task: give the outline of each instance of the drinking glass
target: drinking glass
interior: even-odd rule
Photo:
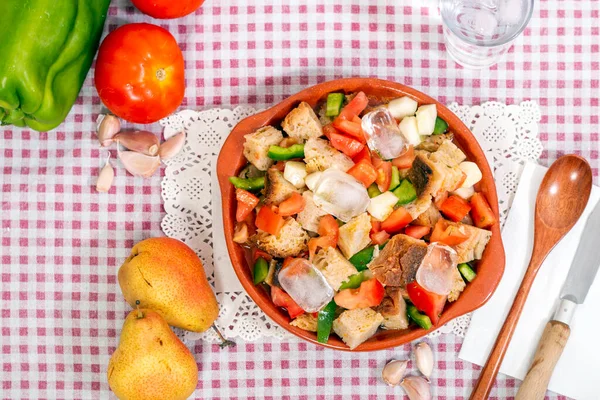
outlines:
[[[447,50],[451,57],[458,63],[467,68],[485,68],[497,63],[509,49],[514,41],[525,28],[532,15],[534,4],[533,0],[439,0],[440,8],[443,25],[444,39]]]

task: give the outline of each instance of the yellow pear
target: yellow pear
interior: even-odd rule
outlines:
[[[192,394],[196,387],[198,379],[198,368],[193,356],[189,350],[172,331],[167,323],[161,315],[149,309],[140,309],[130,312],[124,323],[120,338],[119,345],[111,357],[107,372],[109,386],[120,400],[181,400],[186,399]]]
[[[210,285],[207,280],[201,261],[192,249],[182,242],[172,238],[162,237],[143,240],[134,246],[129,257],[119,269],[118,278],[121,289],[127,302],[134,308],[139,300],[140,307],[149,308],[158,312],[164,317],[168,324],[190,331],[202,332],[208,329],[217,318],[219,310],[215,296]]]

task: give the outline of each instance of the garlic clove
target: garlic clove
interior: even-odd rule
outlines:
[[[433,353],[431,347],[425,342],[419,342],[415,347],[414,351],[416,360],[416,364],[418,369],[425,377],[429,378],[433,371]]]
[[[175,156],[180,152],[184,145],[186,140],[185,132],[181,132],[171,137],[161,144],[158,153],[162,160],[166,160],[171,158]]]
[[[160,157],[156,156],[150,156],[132,151],[119,151],[119,158],[127,171],[135,176],[141,176],[147,178],[154,174],[160,165]]]
[[[382,377],[385,383],[389,386],[394,386],[398,385],[403,378],[407,369],[408,361],[404,360],[392,360],[383,368],[382,373]]]
[[[102,147],[106,147],[111,145],[114,136],[119,133],[121,129],[121,125],[120,121],[116,116],[109,114],[104,115],[100,114],[97,119],[97,133],[99,141]]]
[[[431,400],[432,398],[430,384],[425,378],[418,376],[408,376],[399,384],[403,388],[410,400]]]
[[[109,161],[110,154],[105,165],[101,170],[98,177],[96,184],[96,188],[97,192],[107,192],[110,190],[115,174],[114,170]]]
[[[133,132],[122,132],[114,136],[113,140],[117,142],[129,150],[136,152],[142,153],[149,156],[155,156],[158,154],[160,141],[157,136],[150,132],[144,131],[139,131]]]

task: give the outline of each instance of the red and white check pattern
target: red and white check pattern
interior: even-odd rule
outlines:
[[[509,104],[532,98],[542,108],[541,136],[545,149],[541,160],[547,164],[566,152],[580,153],[590,161],[598,184],[599,153],[600,9],[598,1],[537,1],[533,19],[504,62],[485,71],[464,70],[447,58],[435,0],[416,2],[408,0],[369,1],[349,0],[338,6],[322,0],[283,5],[274,1],[245,2],[208,0],[195,15],[173,21],[153,21],[172,31],[186,54],[187,96],[182,108],[205,108],[243,104],[266,107],[305,87],[334,78],[356,76],[373,76],[405,83],[448,103],[475,104],[492,99]],[[109,357],[117,344],[122,321],[128,310],[116,282],[116,271],[134,243],[146,237],[162,235],[159,225],[163,215],[159,175],[146,180],[129,176],[118,166],[115,184],[108,194],[96,194],[93,185],[106,152],[98,150],[94,134],[94,121],[102,106],[89,77],[67,121],[53,132],[43,134],[9,127],[0,128],[1,209],[0,392],[1,399],[98,399],[111,397],[105,375]],[[223,350],[200,342],[193,349],[201,371],[195,398],[345,398],[398,398],[403,391],[386,387],[379,379],[380,368],[392,357],[409,357],[409,346],[371,354],[340,353],[295,341],[289,343],[265,342],[239,343],[237,348]],[[480,369],[456,358],[462,340],[450,334],[432,340],[437,364],[433,379],[435,396],[440,399],[467,398]],[[151,21],[124,0],[115,0],[110,10],[108,29],[127,22]],[[514,397],[518,382],[500,375],[492,399]]]

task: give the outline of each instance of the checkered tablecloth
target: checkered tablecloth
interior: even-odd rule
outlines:
[[[589,159],[598,184],[599,153],[600,5],[598,1],[536,1],[533,19],[504,62],[484,71],[465,70],[453,63],[446,54],[435,0],[416,2],[408,0],[339,1],[343,6],[324,0],[294,2],[256,1],[247,2],[208,0],[195,15],[173,21],[153,21],[172,31],[183,49],[186,62],[187,93],[182,109],[246,104],[264,108],[309,85],[340,77],[370,76],[393,80],[412,86],[447,103],[475,104],[492,99],[509,104],[528,99],[536,100],[542,109],[541,138],[545,147],[541,162],[548,164],[564,152],[575,152]],[[0,399],[102,399],[111,397],[105,374],[109,357],[117,345],[121,324],[128,310],[116,282],[116,271],[136,241],[159,234],[162,215],[160,175],[145,180],[128,176],[118,167],[115,185],[108,194],[96,194],[93,185],[106,152],[98,150],[93,124],[102,106],[89,77],[67,121],[52,133],[42,133],[8,127],[0,127],[0,172],[1,200]],[[298,341],[282,343],[268,339],[220,351],[219,346],[197,343],[193,350],[201,372],[195,398],[401,398],[403,391],[386,387],[379,379],[380,369],[389,358],[409,356],[410,345],[382,352],[358,354],[336,352]],[[462,340],[450,334],[432,340],[437,365],[432,379],[436,399],[467,398],[481,368],[456,359]],[[116,0],[111,7],[106,30],[112,30],[125,22],[150,21],[125,0]],[[500,375],[492,398],[514,397],[519,382]],[[158,132],[158,125],[145,128]]]

